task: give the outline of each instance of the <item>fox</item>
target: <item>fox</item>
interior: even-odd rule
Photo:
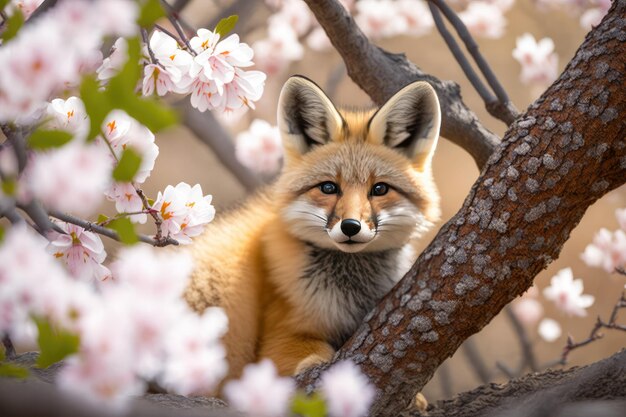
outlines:
[[[280,375],[291,376],[329,360],[353,333],[366,315],[409,269],[417,257],[412,244],[440,218],[439,195],[432,175],[432,161],[439,135],[441,116],[438,97],[429,83],[418,81],[404,87],[378,109],[354,110],[336,107],[318,85],[304,76],[292,76],[285,83],[279,95],[277,122],[284,150],[283,167],[277,179],[238,208],[213,221],[190,248],[196,266],[185,292],[186,302],[198,313],[211,306],[223,307],[229,321],[228,331],[223,338],[229,369],[226,380],[240,377],[245,365],[267,358],[273,361]]]

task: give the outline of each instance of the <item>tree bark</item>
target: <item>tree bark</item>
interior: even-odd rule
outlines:
[[[491,156],[459,212],[445,225],[406,275],[365,319],[360,328],[335,356],[333,362],[348,358],[357,363],[376,387],[378,394],[370,414],[379,416],[395,416],[408,406],[443,361],[452,355],[464,340],[484,327],[504,306],[531,286],[535,276],[559,255],[561,248],[590,205],[607,192],[624,183],[626,178],[626,91],[624,87],[626,66],[626,1],[615,1],[600,25],[590,32],[572,60],[556,82],[510,126],[502,142]],[[298,376],[300,385],[311,391],[325,365]]]

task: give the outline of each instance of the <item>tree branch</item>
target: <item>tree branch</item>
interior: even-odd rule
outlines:
[[[379,106],[395,93],[411,81],[422,80],[429,82],[437,92],[442,109],[442,123],[441,134],[470,153],[479,167],[483,166],[501,140],[481,124],[477,117],[462,101],[459,85],[450,81],[442,81],[422,71],[400,54],[391,54],[371,44],[342,5],[336,0],[304,0],[326,32],[333,45],[343,58],[349,75]]]
[[[235,148],[233,142],[228,133],[223,127],[215,118],[211,112],[200,113],[190,105],[189,100],[184,100],[177,104],[181,111],[183,124],[193,132],[197,138],[210,147],[223,165],[235,176],[248,192],[252,191],[263,184],[262,180],[239,162],[235,155]]]
[[[491,115],[501,120],[509,125],[518,117],[519,113],[515,107],[511,102],[506,92],[491,69],[489,65],[480,52],[478,46],[462,21],[454,11],[448,6],[444,0],[428,0],[439,8],[453,26],[481,71],[481,72],[496,95],[497,99],[486,100],[482,95],[486,108]]]
[[[614,2],[611,9],[600,24],[590,32],[572,60],[556,82],[509,128],[501,144],[490,158],[460,210],[440,231],[402,280],[384,297],[351,338],[334,356],[333,362],[349,358],[358,364],[379,391],[371,412],[372,416],[395,416],[408,405],[430,379],[439,365],[454,353],[463,341],[480,330],[511,301],[530,287],[536,275],[558,256],[562,246],[589,206],[599,198],[626,181],[626,123],[626,91],[623,87],[626,76],[626,41],[626,2]],[[300,386],[312,391],[325,364],[298,376]]]

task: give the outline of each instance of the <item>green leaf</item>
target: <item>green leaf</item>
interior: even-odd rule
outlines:
[[[31,148],[40,150],[59,147],[67,143],[73,139],[73,135],[68,132],[60,130],[55,130],[37,129],[28,137],[28,143]]]
[[[325,417],[327,413],[326,405],[324,400],[319,394],[315,393],[310,396],[308,396],[301,392],[298,392],[293,400],[291,409],[293,413],[306,417]]]
[[[125,244],[130,245],[140,241],[135,231],[133,223],[131,222],[129,218],[121,218],[113,221],[109,223],[108,227],[116,231],[118,234],[121,242]]]
[[[221,19],[216,26],[214,32],[219,33],[222,40],[229,32],[233,30],[238,20],[238,15],[232,15],[228,17]]]
[[[91,140],[101,133],[101,127],[104,120],[107,115],[113,108],[107,96],[104,92],[99,91],[99,82],[93,77],[84,77],[80,87],[80,95],[83,101],[85,108],[90,120],[90,131],[88,137],[89,140]]]
[[[5,233],[5,229],[1,224],[0,226],[0,242],[1,244],[4,239]],[[3,358],[0,358],[0,361],[4,360],[4,356],[1,357]],[[1,354],[4,355],[4,349]]]
[[[6,358],[6,349],[3,344],[3,346],[0,350],[0,362],[3,362]],[[1,229],[2,229],[1,225],[0,228]]]
[[[54,327],[46,319],[36,318],[35,321],[38,328],[38,342],[40,349],[40,354],[37,361],[37,366],[41,368],[46,368],[52,364],[64,359],[65,357],[78,351],[79,343],[79,336],[66,330]]]
[[[6,178],[2,183],[2,184],[1,188],[3,193],[9,196],[14,196],[17,190],[17,183],[15,179],[13,178]]]
[[[97,219],[97,223],[100,224],[108,220],[109,218],[109,217],[103,214],[99,214],[98,218]]]
[[[22,379],[27,378],[29,374],[29,370],[25,367],[10,363],[0,363],[0,377],[5,377],[18,378]]]
[[[118,182],[131,182],[138,171],[140,167],[142,158],[136,151],[129,147],[124,150],[119,161],[112,174],[114,180]]]
[[[5,42],[16,36],[16,35],[22,26],[24,22],[24,18],[22,12],[18,9],[14,7],[13,13],[6,22],[5,29],[0,38]]]
[[[159,0],[146,0],[143,4],[141,8],[139,16],[137,21],[138,25],[142,27],[147,28],[151,27],[156,21],[162,17],[166,16],[166,13],[161,5]]]
[[[0,10],[2,10],[7,6],[10,1],[11,0],[0,0]]]
[[[177,123],[178,117],[176,112],[160,104],[152,99],[142,99],[136,96],[127,98],[127,100],[119,106],[124,110],[132,117],[144,125],[154,133],[160,131]]]

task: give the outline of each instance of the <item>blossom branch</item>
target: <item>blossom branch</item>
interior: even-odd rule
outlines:
[[[390,53],[370,43],[347,10],[336,0],[305,0],[330,39],[333,45],[343,58],[349,75],[378,105],[382,104],[395,93],[411,81],[420,80],[429,82],[436,91],[442,108],[442,123],[441,134],[470,153],[479,167],[483,166],[500,141],[497,135],[487,129],[462,100],[459,87],[455,82],[444,81],[425,73],[406,59],[404,55]]]
[[[133,184],[137,194],[140,198],[143,206],[146,211],[150,214],[154,221],[157,230],[155,238],[158,244],[154,246],[165,246],[167,241],[171,237],[163,237],[162,230],[162,226],[163,220],[157,211],[151,208],[147,198],[144,193],[142,189],[138,187]],[[171,240],[175,241],[174,239]]]
[[[119,235],[113,230],[101,226],[96,223],[90,222],[65,213],[59,212],[55,210],[49,210],[49,215],[59,220],[79,226],[88,231],[97,233],[117,241],[120,241]],[[178,246],[178,242],[174,239],[168,236],[160,239],[153,238],[149,236],[138,234],[138,237],[140,241],[144,242],[156,247],[162,247],[170,245]]]
[[[622,292],[621,297],[614,306],[608,322],[605,322],[598,316],[595,324],[587,338],[582,341],[575,343],[571,335],[568,336],[566,345],[563,350],[559,363],[563,365],[567,364],[567,360],[568,356],[572,350],[582,347],[602,338],[604,335],[599,332],[602,328],[626,331],[626,325],[621,325],[617,323],[617,315],[619,310],[626,307],[626,292]]]
[[[489,65],[480,52],[479,48],[463,22],[453,10],[448,6],[444,0],[428,0],[439,8],[444,15],[453,26],[480,70],[489,85],[495,93],[497,100],[488,101],[481,95],[490,114],[509,125],[516,119],[519,113],[510,100],[507,94]],[[464,67],[464,72],[469,76]],[[463,66],[459,60],[459,64]]]
[[[538,371],[538,367],[532,344],[524,327],[509,304],[504,309],[507,316],[518,338],[521,347],[522,355],[522,360],[516,373],[519,377],[527,365],[533,373]]]
[[[197,54],[190,44],[189,39],[186,34],[181,24],[181,20],[177,11],[172,9],[168,2],[164,0],[161,0],[161,3],[165,6],[166,10],[166,14],[168,19],[175,29],[183,43],[184,43],[190,53],[195,56]],[[188,31],[193,29],[188,25]]]
[[[2,343],[4,347],[5,351],[5,357],[10,360],[16,357],[16,351],[11,339],[10,339],[9,335],[5,334],[2,338]]]

